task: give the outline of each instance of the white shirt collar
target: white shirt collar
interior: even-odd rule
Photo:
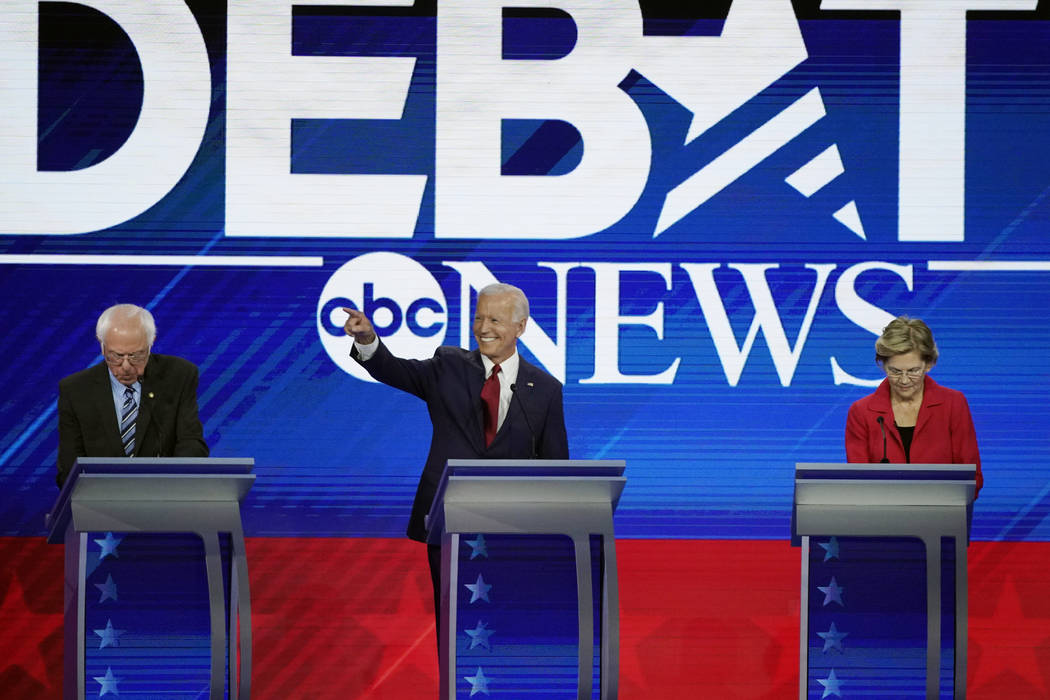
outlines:
[[[500,364],[501,370],[501,383],[509,385],[516,382],[520,361],[520,357],[516,350],[512,355]],[[481,355],[482,362],[485,370],[484,375],[486,379],[490,376],[494,364],[491,359],[484,355]]]

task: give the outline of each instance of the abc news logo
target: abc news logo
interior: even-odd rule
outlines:
[[[319,336],[328,355],[343,370],[359,379],[374,381],[350,356],[354,340],[342,330],[347,316],[340,308],[345,307],[362,310],[372,321],[377,334],[397,357],[423,359],[431,356],[444,338],[448,320],[447,304],[440,285],[422,265],[405,256],[388,252],[375,252],[356,257],[339,268],[327,282],[320,297],[317,320]]]
[[[685,354],[665,351],[651,372],[630,371],[622,361],[621,328],[642,327],[652,330],[658,343],[675,339],[673,330],[665,329],[665,297],[648,315],[627,314],[621,306],[621,276],[643,274],[662,281],[668,293],[675,289],[675,267],[679,284],[687,284],[696,303],[674,308],[677,317],[684,308],[706,327],[711,346],[689,344],[694,357],[713,351],[729,386],[737,386],[747,365],[755,358],[756,338],[761,335],[781,386],[791,386],[814,325],[826,326],[820,333],[826,337],[839,322],[832,316],[816,313],[821,306],[830,305],[851,324],[877,337],[895,315],[877,304],[896,301],[897,296],[882,294],[871,300],[870,281],[881,278],[911,293],[916,291],[915,265],[876,261],[794,264],[745,262],[536,262],[553,273],[557,310],[552,337],[536,324],[529,324],[521,340],[542,366],[562,382],[566,382],[567,322],[567,276],[570,270],[583,268],[592,272],[594,333],[587,339],[593,347],[593,374],[577,379],[580,384],[674,384]],[[449,320],[447,299],[432,273],[411,258],[393,252],[374,252],[355,257],[337,270],[324,286],[317,308],[317,329],[326,351],[339,368],[362,380],[372,381],[351,356],[353,340],[342,331],[346,318],[342,306],[364,310],[391,351],[402,358],[422,359],[430,357],[447,335]],[[881,373],[871,376],[867,351],[858,355],[856,340],[821,346],[819,353],[826,353],[828,378],[836,385],[877,386],[883,379]],[[457,271],[461,277],[459,307],[461,318],[469,318],[470,289],[479,289],[498,280],[481,261],[444,261],[444,265]],[[749,299],[753,314],[748,335],[741,343],[733,332],[731,319],[742,293]],[[797,302],[779,306],[775,298],[807,299],[804,317],[799,317]],[[469,322],[459,328],[459,345],[469,347]],[[674,327],[695,339],[696,324]],[[728,287],[726,274],[737,280]],[[808,362],[824,363],[811,356]],[[862,370],[852,375],[850,367]]]

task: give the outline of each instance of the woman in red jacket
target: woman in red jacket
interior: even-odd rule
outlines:
[[[845,433],[847,461],[855,463],[879,463],[976,464],[976,490],[980,490],[983,480],[976,436],[968,404],[962,392],[938,385],[927,373],[938,360],[938,351],[931,332],[923,321],[902,316],[891,321],[876,342],[876,361],[888,376],[872,394],[853,403],[848,412]]]

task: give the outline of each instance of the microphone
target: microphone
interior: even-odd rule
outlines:
[[[165,434],[160,421],[154,421],[158,436],[158,440],[157,457],[163,457],[165,449]]]
[[[165,448],[165,434],[163,428],[163,420],[151,420],[151,425],[156,428],[158,439],[158,444],[156,457],[163,457]],[[150,391],[151,392],[144,392],[146,397],[152,400],[155,398],[154,392]]]
[[[532,458],[538,458],[537,439],[534,431],[529,420],[521,399],[520,398],[517,393],[517,387],[516,383],[513,383],[509,386],[512,393],[512,401],[517,397],[519,409],[523,415],[530,435],[531,455]]]
[[[877,417],[877,422],[879,425],[882,433],[883,445],[883,456],[879,463],[889,463],[889,460],[887,456],[887,443],[886,432],[884,424],[884,419],[881,415]]]

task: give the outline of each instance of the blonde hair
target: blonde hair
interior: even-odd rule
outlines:
[[[931,331],[927,325],[920,319],[913,319],[906,316],[899,316],[889,323],[875,343],[876,362],[881,365],[891,357],[915,351],[919,354],[923,361],[931,365],[935,364],[939,356],[938,350]]]

